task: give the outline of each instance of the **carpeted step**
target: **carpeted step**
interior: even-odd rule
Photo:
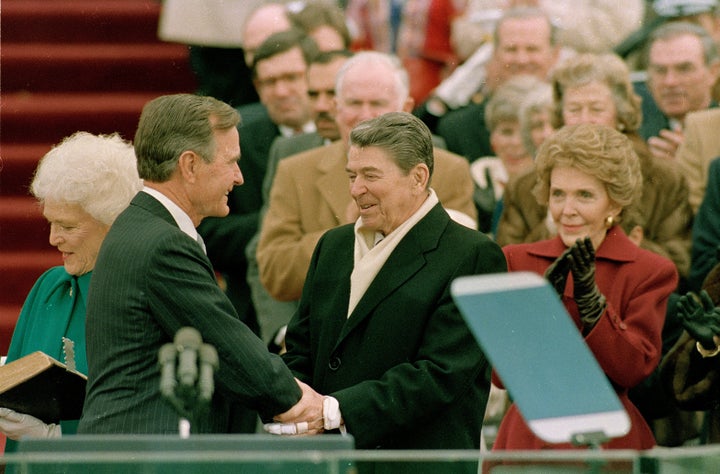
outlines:
[[[2,166],[0,174],[0,196],[30,196],[29,187],[36,168],[40,160],[51,148],[53,144],[45,144],[27,143],[23,144],[15,143],[0,143],[0,157],[2,160]]]
[[[54,250],[45,252],[38,251],[28,252],[0,252],[0,273],[4,277],[2,296],[0,300],[0,305],[15,304],[22,304],[36,280],[48,269],[54,266],[62,265],[62,260],[60,252]]]
[[[194,92],[197,88],[195,79],[190,69],[187,47],[171,43],[129,44],[119,44],[103,43],[86,45],[41,43],[6,43],[3,37],[2,54],[2,86],[4,91],[14,91],[29,90],[35,92],[88,92],[99,91],[114,92],[123,91]]]
[[[3,0],[0,21],[3,42],[34,42],[53,43],[66,42],[81,43],[104,42],[149,42],[157,40],[157,25],[162,2],[155,0]]]
[[[63,138],[77,131],[85,131],[97,134],[106,134],[117,132],[125,139],[132,140],[142,108],[150,100],[161,94],[157,93],[79,93],[61,94],[39,93],[12,93],[3,95],[3,106],[0,111],[2,124],[2,142],[57,143]]]
[[[9,347],[9,342],[11,339],[17,319],[22,308],[22,304],[16,304],[10,305],[0,304],[0,354],[7,354]]]
[[[14,252],[38,250],[43,251],[55,251],[49,243],[49,225],[43,216],[41,207],[34,197],[0,197],[0,246],[1,252]]]

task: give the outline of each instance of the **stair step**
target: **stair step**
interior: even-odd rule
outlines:
[[[27,90],[35,92],[52,91],[56,92],[129,91],[193,92],[197,88],[195,78],[190,70],[187,47],[171,43],[125,44],[101,43],[88,45],[40,43],[8,43],[3,40],[2,55],[2,91],[16,91]]]
[[[20,312],[22,308],[22,304],[12,304],[6,305],[0,304],[0,354],[5,355],[7,354],[9,347],[9,341],[10,341]]]
[[[55,250],[46,252],[33,251],[29,252],[0,252],[0,272],[3,276],[3,290],[0,294],[0,304],[22,304],[35,282],[45,271],[54,266],[62,265],[62,259],[59,252]]]
[[[125,139],[132,140],[142,108],[149,101],[161,94],[137,93],[73,93],[63,94],[41,93],[9,93],[3,95],[3,106],[0,111],[2,124],[2,140],[6,142],[25,143],[57,143],[63,138],[77,131],[85,131],[96,134],[107,134],[118,132]]]
[[[140,42],[157,41],[157,31],[161,2],[154,0],[13,0],[3,0],[0,18],[3,42],[107,42],[111,41],[126,42],[131,41]]]
[[[29,196],[29,187],[36,168],[41,158],[50,150],[53,145],[49,144],[31,144],[1,143],[0,146],[0,158],[2,161],[2,168],[0,174],[0,196]]]
[[[43,216],[41,207],[34,197],[1,197],[0,202],[0,249],[4,252],[11,252],[35,250],[39,250],[58,253],[49,243],[49,225]]]

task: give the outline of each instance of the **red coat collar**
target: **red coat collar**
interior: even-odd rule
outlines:
[[[620,262],[628,262],[636,260],[639,247],[629,240],[623,231],[619,226],[615,226],[608,230],[606,237],[596,251],[596,258],[601,259],[612,260]],[[555,238],[537,242],[528,248],[528,254],[542,257],[557,258],[567,248],[558,235]]]

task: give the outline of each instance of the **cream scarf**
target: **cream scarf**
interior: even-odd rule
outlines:
[[[371,283],[396,247],[410,230],[439,202],[435,191],[430,188],[430,194],[418,210],[397,228],[384,238],[377,232],[361,228],[362,224],[362,218],[358,219],[355,224],[354,265],[351,275],[351,280],[349,304],[347,315],[348,319]]]

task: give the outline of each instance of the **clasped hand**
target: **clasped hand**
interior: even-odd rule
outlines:
[[[559,295],[563,294],[566,284],[569,272],[571,271],[573,275],[575,291],[574,289],[575,296],[583,296],[592,291],[595,284],[595,254],[592,242],[588,236],[584,239],[579,239],[570,247],[565,250],[547,269],[544,274],[545,278],[549,281]]]
[[[706,290],[701,290],[699,301],[692,293],[681,296],[676,305],[677,313],[682,325],[694,339],[700,343],[707,350],[715,350],[718,346],[713,337],[720,335],[720,308],[717,308]]]
[[[342,421],[332,414],[340,412],[335,399],[331,397],[325,397],[316,392],[308,385],[296,379],[302,391],[302,396],[299,402],[288,411],[274,417],[275,423],[264,424],[264,428],[268,433],[280,435],[310,435],[319,434],[326,430],[338,428]]]

